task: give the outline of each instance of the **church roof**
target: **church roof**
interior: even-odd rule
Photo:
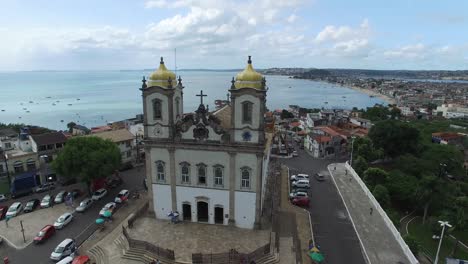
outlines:
[[[158,69],[152,73],[150,75],[148,81],[148,87],[155,86],[157,86],[165,88],[169,88],[169,83],[173,87],[177,86],[176,85],[176,75],[172,72],[167,69],[164,63],[163,58],[162,56],[161,58],[160,65]]]
[[[265,80],[261,74],[254,70],[253,66],[252,65],[251,56],[249,56],[248,61],[248,63],[245,69],[241,72],[237,74],[235,82],[233,83],[235,89],[250,88],[261,90],[265,90]]]
[[[226,105],[212,114],[221,121],[221,127],[227,130],[231,128],[231,115],[232,109],[230,105]]]

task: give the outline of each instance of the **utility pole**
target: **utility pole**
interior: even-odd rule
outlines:
[[[435,259],[434,264],[438,264],[438,262],[439,254],[443,238],[445,229],[445,227],[453,227],[447,222],[449,221],[438,221],[442,227],[442,229],[441,234],[437,251]]]
[[[24,233],[23,222],[24,221],[20,220],[21,230],[23,236],[23,240],[25,244],[26,243],[25,234]]]
[[[350,137],[352,138],[352,147],[350,161],[350,165],[352,168],[353,162],[353,155],[354,145],[354,141],[356,137],[354,136]]]

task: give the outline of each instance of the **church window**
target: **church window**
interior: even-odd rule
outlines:
[[[16,161],[14,164],[14,172],[16,173],[20,173],[24,172],[24,169],[23,162],[20,161]]]
[[[165,163],[162,161],[157,161],[156,164],[157,180],[158,181],[165,181]]]
[[[242,103],[242,123],[252,123],[252,111],[253,103],[247,101]]]
[[[177,97],[175,100],[176,114],[176,118],[179,118],[180,116],[180,98]]]
[[[184,162],[180,164],[181,166],[181,181],[183,184],[187,184],[190,183],[190,164],[186,162]]]
[[[247,167],[243,167],[242,169],[241,167],[241,188],[246,189],[250,189],[250,179],[251,169]]]
[[[207,184],[206,177],[206,167],[208,167],[204,164],[199,164],[198,163],[197,168],[198,184],[205,185]]]
[[[153,110],[153,118],[156,119],[162,119],[162,101],[158,99],[154,99],[152,102]]]
[[[223,186],[223,166],[219,165],[215,165],[214,168],[214,185],[219,186]]]

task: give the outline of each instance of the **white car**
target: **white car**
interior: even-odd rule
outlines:
[[[0,202],[8,200],[7,199],[7,198],[4,194],[0,194]]]
[[[290,180],[292,181],[303,180],[309,180],[309,175],[305,174],[299,174],[295,175],[292,175]]]
[[[125,189],[123,190],[121,190],[114,200],[115,203],[121,203],[127,200],[129,195],[129,191]]]
[[[88,198],[84,199],[84,200],[80,202],[79,206],[75,209],[78,212],[84,212],[86,210],[93,204],[94,200]]]
[[[309,182],[308,180],[296,180],[298,181],[293,181],[292,186],[293,184],[293,187],[305,188],[309,188],[310,187]]]
[[[72,221],[73,217],[74,216],[70,213],[65,213],[62,215],[55,221],[54,226],[57,229],[61,229]]]
[[[112,213],[113,211],[116,207],[116,203],[112,202],[107,203],[100,211],[99,214],[100,216],[104,216],[104,214],[106,211],[110,211]]]
[[[50,256],[50,259],[54,261],[59,261],[67,257],[68,256],[73,256],[76,251],[76,245],[75,240],[71,239],[72,238],[68,238],[64,240],[54,249]]]
[[[6,214],[6,217],[10,217],[9,218],[17,216],[21,211],[23,208],[22,204],[19,202],[14,202],[9,208]]]
[[[72,264],[73,262],[74,256],[73,258],[71,254],[70,256],[68,256],[64,258],[55,264]]]
[[[293,158],[294,157],[300,156],[299,155],[297,151],[293,151],[292,154]]]
[[[103,188],[101,188],[94,192],[92,196],[92,200],[96,201],[102,199],[106,194],[107,196],[107,190]]]
[[[291,192],[289,195],[290,199],[293,199],[297,197],[308,197],[308,194],[305,192]]]

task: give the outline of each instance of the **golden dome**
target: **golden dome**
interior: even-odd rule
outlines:
[[[245,88],[261,89],[265,89],[265,84],[263,76],[259,73],[255,71],[252,65],[251,56],[248,56],[248,63],[246,68],[241,72],[237,74],[236,79],[234,85],[236,89]]]
[[[172,87],[176,87],[176,75],[172,72],[168,70],[165,66],[163,59],[163,57],[161,57],[160,65],[158,69],[149,75],[148,83],[147,87],[156,86],[162,87],[164,88],[168,88],[170,83]]]

